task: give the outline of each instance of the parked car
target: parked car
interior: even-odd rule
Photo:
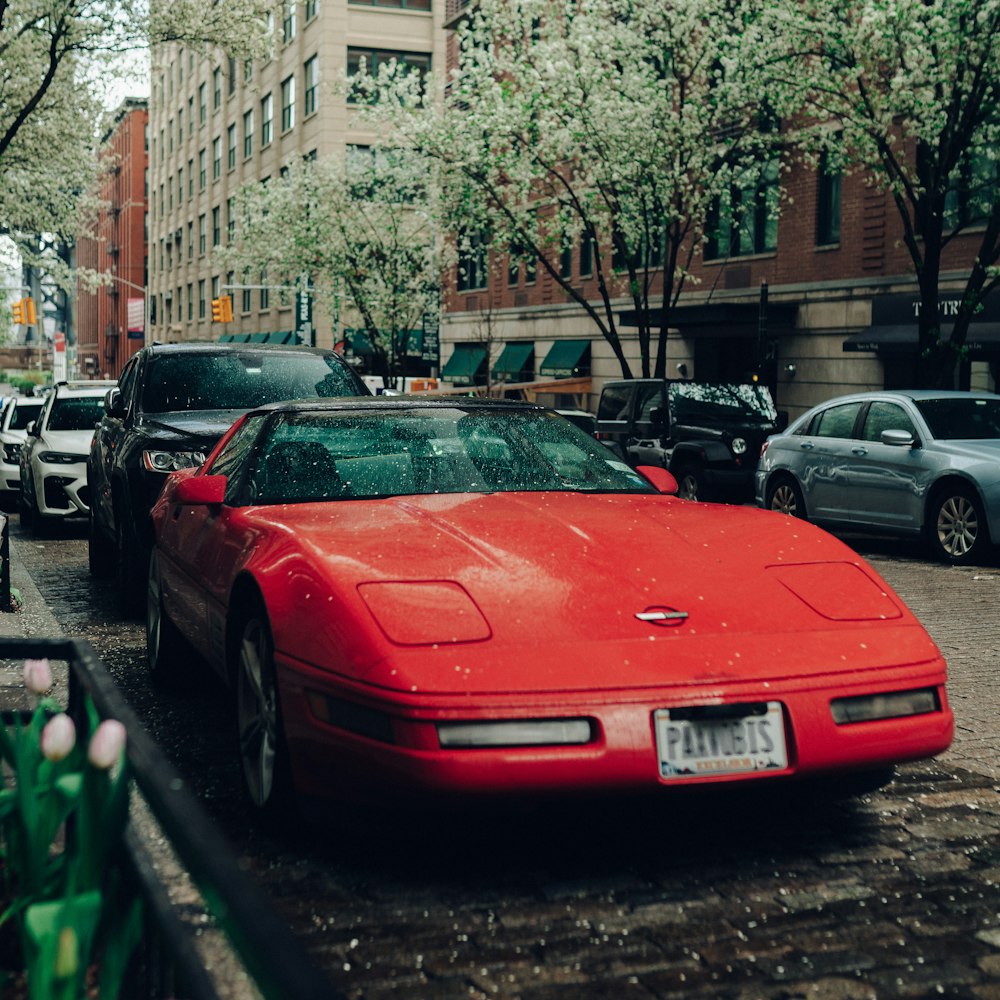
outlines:
[[[629,379],[606,382],[602,388],[597,415],[597,436],[633,466],[650,465],[669,469],[678,481],[680,497],[696,500],[751,500],[753,493],[753,476],[760,447],[769,435],[779,430],[778,415],[767,387],[757,383],[703,383],[685,380]]]
[[[87,475],[94,501],[90,519],[89,564],[93,576],[110,576],[117,572],[124,609],[141,611],[147,561],[152,540],[148,513],[170,471],[200,464],[219,438],[243,412],[271,401],[296,398],[370,394],[353,370],[332,350],[257,344],[216,343],[157,345],[143,348],[127,362],[116,385],[108,392],[87,463]]]
[[[814,408],[764,444],[756,477],[757,503],[828,527],[923,537],[936,557],[947,563],[966,563],[983,558],[990,543],[1000,542],[1000,396],[989,393],[925,391],[871,392],[837,397]]]
[[[95,426],[100,418],[104,395],[113,382],[103,381],[58,382],[44,398],[39,415],[27,424],[25,442],[19,455],[20,511],[22,522],[32,526],[35,531],[41,531],[46,523],[73,516],[88,516],[90,507],[90,493],[87,486],[86,461]]]
[[[879,575],[848,547],[824,531],[755,509],[680,502],[670,472],[651,467],[634,470],[592,437],[544,407],[496,400],[382,397],[278,404],[250,412],[223,438],[201,468],[173,473],[152,512],[156,541],[149,567],[146,631],[149,666],[156,681],[180,681],[195,649],[232,688],[245,789],[254,805],[281,813],[295,792],[310,796],[414,797],[621,792],[663,794],[682,786],[848,777],[859,782],[885,782],[893,764],[942,752],[953,736],[943,658],[926,632]]]
[[[586,410],[573,408],[557,408],[557,412],[576,425],[593,436],[596,432],[596,419],[595,415]]]
[[[19,498],[21,489],[20,468],[19,460],[21,449],[25,442],[27,425],[39,416],[43,400],[29,397],[12,396],[5,399],[0,416],[0,503],[7,509]]]

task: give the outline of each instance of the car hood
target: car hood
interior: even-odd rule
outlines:
[[[40,450],[54,450],[84,456],[89,452],[91,442],[94,435],[94,429],[66,431],[44,431],[39,440]]]
[[[137,430],[148,438],[179,441],[194,439],[200,441],[217,441],[237,419],[245,413],[246,409],[224,409],[220,410],[176,411],[141,415]]]
[[[846,546],[812,525],[772,512],[685,502],[661,495],[486,494],[443,495],[304,505],[259,509],[255,516],[280,521],[288,543],[299,550],[304,574],[279,559],[283,589],[293,579],[287,611],[274,626],[279,647],[293,641],[308,662],[324,663],[324,649],[343,645],[345,628],[316,619],[317,598],[342,601],[362,637],[352,649],[353,671],[370,683],[406,690],[464,691],[592,689],[749,677],[783,678],[935,660],[940,656],[927,634],[880,577]],[[443,666],[427,671],[428,651]]]

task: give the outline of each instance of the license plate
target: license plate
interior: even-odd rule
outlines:
[[[764,712],[735,717],[715,718],[700,718],[689,709],[675,710],[673,719],[670,709],[657,710],[654,715],[656,741],[661,777],[666,780],[673,781],[724,774],[738,774],[786,769],[787,757],[782,707],[780,702],[768,702]]]

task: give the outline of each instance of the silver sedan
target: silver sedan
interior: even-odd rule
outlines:
[[[755,479],[756,499],[760,506],[801,517],[830,528],[865,530],[922,537],[941,561],[958,564],[981,559],[990,545],[1000,542],[1000,395],[975,392],[915,390],[871,392],[838,397],[813,408],[763,444]]]

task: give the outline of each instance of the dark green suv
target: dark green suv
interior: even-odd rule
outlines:
[[[597,436],[629,464],[662,466],[672,472],[679,483],[679,495],[689,499],[747,501],[753,498],[753,479],[761,446],[766,437],[782,428],[768,389],[759,383],[703,383],[685,380],[629,379],[606,382],[602,390],[597,415]]]

